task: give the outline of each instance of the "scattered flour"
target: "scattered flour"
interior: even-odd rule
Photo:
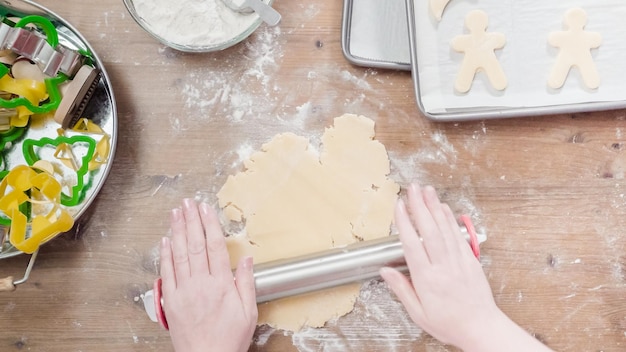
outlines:
[[[4,311],[5,313],[13,311],[15,309],[16,305],[14,302],[10,301],[11,302],[8,302],[4,308]]]
[[[244,144],[241,144],[237,151],[238,159],[236,163],[237,166],[241,165],[244,161],[249,159],[252,154],[255,150],[254,149],[250,144]]]
[[[357,87],[361,89],[368,90],[372,90],[372,88],[365,78],[366,78],[368,74],[366,70],[366,72],[363,77],[364,78],[358,78],[349,72],[345,70],[341,71],[341,78],[344,80],[352,83]]]
[[[275,92],[280,89],[273,80],[272,77],[279,67],[277,61],[282,55],[282,46],[279,38],[281,34],[280,27],[268,27],[264,26],[256,31],[254,36],[239,46],[233,56],[220,63],[220,68],[210,67],[204,67],[188,71],[183,81],[182,93],[185,109],[194,112],[193,117],[206,120],[217,113],[224,115],[233,123],[241,122],[245,119],[256,119],[269,118],[275,111],[280,104]]]
[[[431,136],[432,141],[434,142],[437,147],[434,153],[434,160],[437,160],[452,166],[455,166],[457,159],[457,153],[454,147],[448,140],[445,134],[441,131],[435,131]]]
[[[371,83],[385,84],[387,75],[369,69],[354,73],[340,65],[323,63],[297,68],[288,76],[282,75],[281,65],[285,54],[284,48],[291,35],[300,29],[291,29],[289,33],[283,32],[280,26],[271,27],[261,26],[247,39],[238,45],[226,56],[210,57],[207,65],[190,67],[185,70],[180,81],[184,110],[182,114],[171,120],[173,131],[183,131],[196,120],[206,121],[220,116],[226,118],[227,123],[232,126],[253,124],[260,129],[259,134],[269,136],[287,131],[308,137],[313,134],[307,127],[307,122],[321,114],[329,119],[346,112],[365,115],[373,118],[381,114],[392,114],[406,120],[410,118],[403,110],[387,106],[388,95],[382,90],[374,89]],[[302,5],[302,12],[294,14],[292,19],[306,26],[320,12],[317,4]]]
[[[445,134],[441,131],[435,131],[429,136],[423,135],[423,139],[430,138],[431,144],[426,143],[413,153],[406,155],[401,155],[391,150],[389,152],[390,159],[392,170],[391,176],[399,182],[404,183],[409,183],[414,181],[418,181],[425,184],[431,183],[431,176],[425,167],[421,166],[425,164],[435,164],[447,166],[451,170],[456,169],[456,163],[458,159],[458,153],[455,148],[448,140]]]
[[[335,321],[328,323],[325,327],[316,329],[308,328],[292,335],[293,344],[302,352],[325,351],[361,351],[365,350],[396,351],[410,351],[412,346],[422,335],[422,331],[411,320],[401,304],[397,301],[384,283],[379,281],[371,281],[363,285],[360,296],[352,313]]]

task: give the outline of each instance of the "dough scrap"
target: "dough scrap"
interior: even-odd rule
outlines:
[[[465,93],[469,91],[475,76],[478,71],[484,71],[488,78],[491,85],[498,90],[504,90],[508,84],[506,76],[494,52],[497,49],[503,48],[506,42],[505,34],[492,32],[486,32],[488,24],[488,16],[483,10],[473,10],[466,15],[465,24],[470,34],[457,36],[452,40],[451,45],[454,50],[465,54],[455,82],[454,89],[461,93]]]
[[[559,49],[556,61],[548,79],[548,85],[550,88],[557,89],[562,87],[572,67],[577,67],[582,77],[584,84],[591,89],[599,88],[600,80],[599,74],[595,66],[590,50],[597,48],[602,44],[602,36],[596,32],[585,31],[584,28],[587,23],[587,16],[585,10],[578,8],[574,8],[567,11],[564,18],[564,26],[567,30],[550,33],[548,40],[549,44]]]
[[[361,240],[373,239],[389,235],[393,212],[400,186],[386,176],[391,172],[385,146],[374,139],[374,122],[366,117],[349,114],[334,119],[334,126],[326,129],[322,138],[322,150],[319,154],[310,148],[308,139],[289,133],[277,135],[244,163],[245,170],[229,177],[218,193],[219,204],[230,221],[245,221],[245,233],[229,237],[227,241],[233,267],[242,256],[253,255],[255,263],[297,256],[345,245]],[[327,321],[349,313],[359,293],[360,283],[265,303],[259,306],[259,324],[266,324],[279,329],[297,331],[305,326],[320,327]]]

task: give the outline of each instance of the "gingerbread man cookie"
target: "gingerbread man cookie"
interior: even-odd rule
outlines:
[[[488,33],[486,29],[488,25],[488,15],[483,11],[479,10],[475,10],[468,13],[465,20],[465,25],[468,29],[470,33],[466,35],[459,35],[452,40],[451,45],[454,50],[465,54],[455,83],[455,90],[461,93],[468,92],[478,71],[484,71],[490,83],[496,90],[504,90],[507,86],[507,78],[494,52],[497,49],[503,48],[506,42],[504,34],[492,32]]]
[[[564,26],[566,30],[550,33],[548,40],[549,44],[559,49],[556,61],[553,67],[548,80],[548,86],[554,89],[557,89],[562,87],[572,67],[577,67],[586,86],[591,89],[599,88],[600,80],[599,74],[595,66],[591,53],[591,49],[598,48],[602,42],[602,38],[600,34],[596,32],[585,31],[584,28],[587,23],[587,16],[584,10],[579,8],[575,8],[567,11],[564,18]]]

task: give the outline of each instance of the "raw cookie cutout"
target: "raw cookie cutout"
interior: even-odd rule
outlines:
[[[447,5],[451,0],[429,0],[430,9],[431,13],[437,20],[437,21],[441,21],[444,10]]]
[[[465,24],[470,33],[466,35],[460,35],[453,38],[451,45],[454,50],[465,54],[455,82],[455,90],[461,93],[465,93],[469,91],[477,72],[482,71],[486,74],[491,85],[498,90],[504,90],[507,86],[507,78],[494,52],[497,49],[503,48],[506,42],[505,34],[492,32],[486,32],[488,24],[488,16],[484,11],[478,10],[473,10],[466,15]]]
[[[599,88],[600,78],[591,54],[591,49],[598,48],[602,42],[602,38],[600,34],[596,32],[585,31],[584,28],[587,23],[587,16],[584,10],[578,8],[574,8],[567,11],[564,18],[564,26],[566,30],[550,33],[548,40],[549,44],[559,49],[556,61],[550,74],[548,81],[549,88],[557,89],[562,87],[572,67],[577,67],[586,86],[591,89]]]

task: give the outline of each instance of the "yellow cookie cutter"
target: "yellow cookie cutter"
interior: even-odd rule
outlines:
[[[6,74],[0,78],[0,91],[7,92],[22,97],[35,106],[48,98],[48,94],[45,83],[34,80],[24,79],[15,79]],[[26,106],[21,105],[15,107],[18,114],[11,119],[11,125],[18,127],[24,127],[28,122],[28,117],[33,114]]]
[[[17,249],[25,253],[34,253],[41,245],[62,232],[70,231],[74,223],[73,217],[61,207],[60,202],[62,187],[58,181],[49,172],[53,167],[45,164],[36,164],[31,167],[24,165],[19,165],[12,169],[0,183],[0,194],[4,195],[0,199],[0,210],[11,219],[9,234],[10,243]],[[27,215],[20,211],[20,205],[27,203],[46,205],[45,209],[42,213],[33,216],[29,225]],[[29,226],[30,224],[30,236],[26,239]]]
[[[110,136],[98,125],[92,121],[86,118],[81,118],[70,131],[78,132],[84,135],[96,135],[101,136],[99,141],[96,144],[93,156],[88,164],[88,170],[92,171],[97,169],[108,162],[110,153]],[[79,167],[77,159],[71,148],[72,147],[65,143],[58,146],[55,152],[54,156],[68,167],[76,171]],[[66,130],[59,128],[57,132],[59,136],[66,136]]]

